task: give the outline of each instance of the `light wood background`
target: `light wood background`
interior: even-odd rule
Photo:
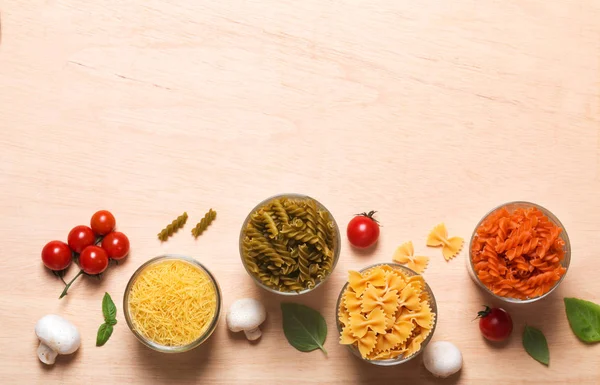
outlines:
[[[0,384],[70,383],[327,384],[339,383],[600,384],[600,345],[585,346],[570,332],[561,298],[575,296],[600,302],[600,175],[600,0],[438,0],[158,1],[3,0],[0,4],[1,35],[0,52],[0,310]],[[238,233],[244,217],[257,201],[284,191],[313,195],[331,210],[343,231],[353,213],[375,209],[383,226],[377,249],[362,254],[351,249],[343,235],[341,259],[331,279],[314,293],[296,299],[322,311],[329,325],[328,358],[320,352],[300,353],[288,345],[281,330],[280,297],[259,290],[246,275],[238,256]],[[509,307],[516,329],[505,347],[486,344],[472,319],[483,304],[496,305],[468,279],[464,253],[447,264],[438,249],[427,249],[423,244],[430,227],[445,220],[451,234],[468,238],[484,212],[508,200],[531,200],[549,208],[563,221],[573,245],[572,264],[563,285],[550,297],[533,305]],[[438,298],[439,321],[434,340],[452,340],[463,351],[465,366],[460,375],[445,381],[432,379],[418,359],[402,367],[380,368],[359,361],[337,343],[333,307],[349,270],[389,260],[396,246],[412,239],[418,253],[433,257],[425,276]],[[263,338],[255,345],[227,332],[223,314],[216,334],[199,349],[182,355],[164,355],[144,348],[127,328],[119,305],[118,325],[106,347],[94,347],[96,331],[102,320],[100,299],[107,290],[120,305],[125,284],[138,265],[162,252],[189,254],[208,266],[220,281],[226,306],[239,297],[261,298],[269,310]],[[65,239],[71,227],[87,223],[93,211],[109,208],[133,244],[127,262],[108,271],[100,281],[81,279],[63,301],[57,298],[63,286],[41,265],[40,252],[47,240]],[[79,327],[84,341],[78,354],[59,358],[54,367],[44,367],[36,357],[35,321],[49,312],[63,315]],[[521,347],[521,331],[526,323],[543,329],[552,352],[549,369],[530,359]],[[185,229],[161,246],[155,233],[186,209],[191,217]],[[188,234],[192,226],[211,207],[218,211],[218,221],[196,241]]]

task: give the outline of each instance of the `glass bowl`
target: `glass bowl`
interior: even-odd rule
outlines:
[[[134,273],[130,279],[126,287],[123,299],[123,309],[127,324],[130,329],[140,342],[154,350],[165,353],[179,353],[186,352],[195,348],[207,340],[215,330],[218,323],[222,305],[222,295],[218,284],[215,278],[206,267],[194,259],[189,257],[171,254],[167,254],[153,258],[141,265]],[[177,346],[168,346],[159,344],[149,339],[140,333],[133,324],[129,306],[129,295],[134,283],[140,274],[147,268],[153,265],[166,261],[167,260],[175,260],[189,263],[207,275],[214,286],[216,297],[216,309],[213,318],[210,322],[208,327],[201,336],[187,345]]]
[[[432,312],[435,316],[433,325],[429,334],[422,343],[420,349],[412,355],[406,358],[402,357],[398,357],[393,359],[377,360],[369,360],[362,357],[358,349],[355,345],[346,345],[347,348],[357,357],[364,361],[374,365],[383,366],[390,366],[399,365],[407,362],[418,356],[426,347],[432,338],[439,318],[437,304],[432,290],[424,279],[425,289],[429,296],[429,302]],[[406,266],[395,263],[378,263],[366,267],[358,272],[363,273],[375,267],[382,266],[388,266],[401,271],[408,276],[413,276],[420,275]],[[343,326],[339,319],[339,311],[344,292],[345,292],[349,284],[347,281],[341,290],[336,304],[335,313],[336,324],[338,332],[338,336],[340,336],[342,332]]]
[[[287,193],[269,197],[256,205],[247,216],[240,231],[239,244],[239,254],[245,269],[248,274],[254,281],[257,285],[270,292],[282,295],[291,296],[299,295],[311,292],[321,285],[330,277],[336,266],[339,258],[340,250],[340,234],[339,229],[334,217],[328,209],[318,201],[310,196],[293,193]],[[317,208],[328,213],[333,225],[333,231],[334,235],[333,244],[333,258],[331,270],[326,276],[315,283],[315,286],[298,291],[281,291],[266,285],[248,269],[244,260],[243,243],[245,236],[245,230],[251,218],[252,214],[259,210],[263,206],[276,199],[281,198],[298,199],[311,199],[316,202]]]
[[[546,297],[556,289],[566,276],[570,264],[571,256],[571,247],[568,235],[565,228],[556,216],[551,212],[545,208],[534,203],[523,201],[516,201],[503,204],[491,210],[478,222],[472,234],[469,246],[469,258],[466,258],[467,268],[472,279],[480,288],[496,299],[509,303],[531,303]],[[561,265],[566,269],[565,272],[549,291],[539,296],[526,299],[522,299],[500,296],[492,292],[478,277],[474,267],[472,251],[473,243],[477,236],[477,230],[482,223],[491,215],[499,210],[505,208],[511,213],[520,208],[525,209],[534,207],[538,209],[548,218],[550,222],[563,229],[559,236],[565,243],[563,247],[564,255]]]

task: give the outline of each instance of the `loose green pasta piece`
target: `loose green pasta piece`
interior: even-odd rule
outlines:
[[[205,215],[201,220],[192,230],[192,235],[196,238],[203,233],[212,222],[216,219],[217,213],[211,208]]]
[[[172,223],[167,226],[157,234],[158,240],[165,241],[171,236],[179,229],[183,227],[187,221],[188,217],[187,211],[176,218]]]
[[[318,206],[317,202],[310,198],[275,198],[251,213],[247,224],[243,231],[242,251],[242,259],[248,271],[267,287],[284,292],[303,291],[314,287],[331,273],[333,266],[334,251],[339,247],[334,223],[328,212]]]

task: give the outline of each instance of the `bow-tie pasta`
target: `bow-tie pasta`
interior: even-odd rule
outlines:
[[[350,271],[348,284],[341,295],[340,306],[338,310],[338,321],[341,327],[340,343],[355,346],[363,358],[369,360],[384,360],[410,357],[419,351],[423,342],[429,335],[435,323],[435,315],[430,307],[432,299],[421,276],[408,274],[396,265],[379,265],[362,272]]]
[[[448,238],[448,233],[445,224],[441,223],[434,227],[428,236],[427,241],[427,246],[434,247],[442,246],[442,253],[447,262],[458,254],[462,247],[464,242],[463,238],[459,237],[454,237]]]

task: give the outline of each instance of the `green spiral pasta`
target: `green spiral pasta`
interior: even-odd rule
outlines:
[[[334,250],[339,246],[334,223],[328,212],[318,206],[317,202],[310,198],[274,198],[250,214],[247,224],[243,231],[243,238],[241,247],[242,259],[248,271],[267,287],[284,292],[302,291],[312,288],[329,275],[333,267]]]
[[[301,281],[307,281],[310,277],[309,267],[308,254],[307,246],[304,244],[298,247],[298,257],[299,273],[299,277]]]
[[[269,213],[265,212],[262,213],[262,214],[264,221],[266,227],[269,234],[269,238],[273,238],[272,239],[276,238],[279,233],[279,231],[275,222]]]
[[[176,218],[172,223],[167,226],[157,234],[158,240],[165,241],[179,229],[183,227],[187,221],[188,217],[187,212],[185,212]]]
[[[289,217],[305,217],[307,216],[307,212],[305,207],[302,207],[295,202],[291,201],[287,200],[289,201],[284,201],[283,205]]]
[[[273,212],[274,212],[276,216],[278,221],[282,224],[288,224],[289,222],[289,216],[280,200],[277,200],[273,202]]]
[[[203,233],[212,222],[216,219],[217,213],[211,208],[205,215],[197,225],[193,228],[191,232],[194,237],[196,238]]]

